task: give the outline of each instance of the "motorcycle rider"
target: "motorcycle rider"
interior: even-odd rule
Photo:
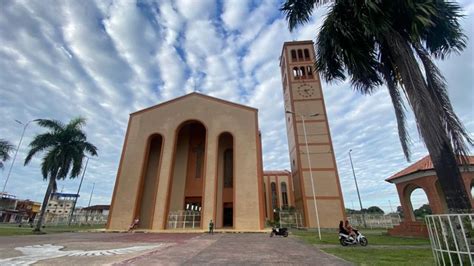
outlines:
[[[347,231],[349,236],[353,239],[355,239],[357,236],[352,226],[350,225],[348,220],[345,221],[345,225],[344,227],[346,231]]]
[[[349,233],[344,227],[342,219],[339,224],[339,232],[346,235],[349,235]]]

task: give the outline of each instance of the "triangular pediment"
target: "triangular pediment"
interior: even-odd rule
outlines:
[[[231,106],[243,109],[257,112],[259,110],[258,109],[244,105],[228,101],[214,97],[195,92],[193,92],[182,96],[178,97],[174,99],[167,101],[158,104],[141,110],[131,113],[131,115],[135,115],[154,110],[162,107],[167,105],[178,104],[187,100],[194,97],[204,101],[211,101],[224,105]]]

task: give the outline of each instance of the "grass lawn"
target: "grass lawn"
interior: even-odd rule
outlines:
[[[430,246],[429,239],[404,237],[395,237],[386,235],[386,230],[366,230],[364,229],[360,231],[367,237],[369,244],[367,247],[355,246],[342,247],[339,243],[337,232],[322,232],[322,240],[318,239],[317,232],[311,231],[292,231],[293,234],[310,244],[319,245],[322,250],[329,253],[360,265],[406,265],[410,264],[419,265],[433,265],[434,263],[432,252]]]
[[[69,226],[62,225],[60,226],[47,226],[41,230],[46,233],[56,233],[71,232],[75,232],[83,230],[96,229],[100,229],[106,227],[103,225],[93,225],[89,226],[85,225],[81,226],[73,226],[69,227]],[[2,224],[0,227],[0,236],[26,235],[30,235],[34,234],[31,227],[27,226],[18,227],[18,224]]]
[[[323,251],[335,255],[348,261],[354,262],[358,265],[415,265],[419,266],[424,265],[434,265],[434,262],[432,252],[430,248],[408,249],[386,248],[379,248],[347,247],[346,248],[342,247],[326,248],[322,248]]]
[[[372,230],[362,229],[361,233],[368,238],[369,245],[407,245],[411,246],[422,245],[430,245],[429,239],[421,238],[399,237],[387,236],[385,230]],[[297,230],[292,232],[293,234],[304,239],[307,242],[311,244],[332,244],[339,245],[338,233],[337,231],[331,232],[321,232],[322,239],[319,240],[317,232],[311,231],[303,231]]]

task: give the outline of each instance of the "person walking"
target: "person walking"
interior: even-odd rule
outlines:
[[[212,218],[209,223],[209,232],[207,233],[212,234],[213,234],[214,224],[212,220]]]

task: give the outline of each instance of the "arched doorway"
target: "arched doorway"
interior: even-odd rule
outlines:
[[[234,196],[234,138],[230,133],[224,132],[219,135],[218,140],[218,154],[217,177],[216,223],[216,228],[221,228],[225,227],[232,228],[234,225],[234,211],[235,207]]]
[[[147,144],[147,150],[145,154],[144,164],[142,170],[139,192],[137,198],[136,207],[134,216],[139,218],[138,228],[145,229],[152,229],[153,218],[154,214],[155,202],[159,178],[159,168],[161,162],[163,141],[162,135],[154,134],[149,137]]]
[[[192,120],[185,122],[179,126],[176,135],[173,159],[173,166],[171,178],[171,188],[168,197],[168,219],[170,219],[171,213],[176,213],[175,224],[182,223],[182,228],[186,228],[190,227],[195,228],[202,227],[200,222],[203,205],[203,187],[205,175],[206,147],[206,137],[207,131],[205,126],[199,121]],[[192,223],[188,223],[186,219],[190,219],[192,214]],[[168,220],[168,228],[170,228],[170,224]]]
[[[412,221],[423,220],[424,216],[432,213],[431,208],[429,204],[428,198],[426,193],[422,187],[415,185],[408,185],[405,191],[405,197],[408,203],[409,213],[405,214]]]

